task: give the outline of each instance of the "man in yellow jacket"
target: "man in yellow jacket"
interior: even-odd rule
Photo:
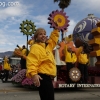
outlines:
[[[57,73],[56,68],[56,64],[53,54],[53,50],[57,43],[59,37],[59,33],[58,30],[54,30],[51,34],[49,38],[48,43],[46,43],[47,38],[46,37],[46,33],[45,29],[41,28],[38,28],[35,33],[34,36],[34,40],[35,40],[34,44],[30,47],[30,51],[26,59],[27,65],[27,69],[26,76],[32,78],[35,86],[37,86],[39,90],[39,93],[41,100],[54,100],[54,90],[52,82],[52,78],[50,77],[55,77]]]
[[[84,51],[83,49],[82,51],[78,56],[78,67],[81,72],[81,76],[80,83],[87,83],[88,79],[88,66],[87,65],[89,60],[88,59],[87,55]]]
[[[67,83],[72,83],[72,81],[69,76],[69,72],[71,68],[75,67],[75,64],[77,60],[77,56],[76,56],[75,52],[72,51],[72,47],[71,46],[67,46],[67,44],[64,49],[65,57],[66,66],[67,70]]]
[[[4,57],[4,62],[3,66],[5,77],[5,81],[1,80],[4,82],[7,82],[9,77],[9,72],[11,69],[9,62],[9,60],[7,56]]]

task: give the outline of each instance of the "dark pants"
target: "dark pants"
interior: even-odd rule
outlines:
[[[1,74],[2,70],[0,70],[0,80],[2,76]]]
[[[88,66],[85,64],[81,64],[79,63],[78,67],[81,72],[81,77],[80,82],[83,83],[87,83],[88,77]]]
[[[40,80],[40,87],[38,87],[39,90],[40,100],[54,100],[54,90],[51,77],[47,75],[43,74],[39,74],[43,79],[44,80]]]
[[[66,63],[67,71],[67,83],[69,84],[74,82],[70,79],[69,75],[69,72],[71,68],[75,67],[75,64],[71,63]]]
[[[4,82],[5,80],[5,82],[8,81],[9,75],[9,70],[4,70],[5,78]]]
[[[22,58],[21,59],[20,63],[21,65],[21,69],[26,69],[26,59]]]

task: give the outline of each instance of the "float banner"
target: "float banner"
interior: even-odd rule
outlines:
[[[90,87],[88,88],[93,87],[91,88],[95,87],[94,88],[96,87],[100,87],[100,84],[59,84],[59,88],[67,88],[80,87],[87,87],[85,88]]]

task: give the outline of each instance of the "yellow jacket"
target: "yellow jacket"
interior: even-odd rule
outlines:
[[[31,46],[30,51],[26,59],[27,69],[26,75],[27,77],[31,77],[36,74],[40,73],[50,75],[55,77],[56,75],[56,63],[52,52],[57,43],[59,37],[59,33],[58,30],[54,30],[51,34],[51,35],[48,41],[48,45],[46,46],[45,47],[45,43],[36,43]]]
[[[72,53],[72,55],[69,51],[68,53],[67,47],[66,45],[64,49],[65,57],[65,62],[68,63],[68,62],[71,63],[75,63],[77,61],[77,57],[75,53]]]
[[[78,57],[78,61],[79,63],[84,64],[88,63],[89,59],[88,61],[87,54],[84,54],[80,53]]]
[[[8,58],[6,56],[4,60],[4,66],[3,64],[4,69],[9,70],[11,70],[10,64],[8,62]]]

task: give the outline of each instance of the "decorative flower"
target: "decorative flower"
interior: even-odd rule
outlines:
[[[30,78],[25,78],[22,82],[23,87],[25,85],[33,85],[33,80]]]
[[[26,78],[26,69],[23,69],[19,71],[16,75],[11,78],[11,81],[17,83],[21,83],[24,78]]]
[[[75,82],[79,81],[81,77],[81,73],[79,69],[75,67],[76,68],[71,68],[69,74],[70,78]]]
[[[50,26],[51,28],[56,28],[56,23],[58,24],[58,30],[64,32],[65,30],[67,30],[67,27],[70,25],[68,23],[69,23],[69,20],[67,19],[68,18],[68,16],[67,17],[65,12],[63,12],[63,10],[59,11],[57,9],[56,11],[52,11],[52,13],[49,15],[50,17],[47,19],[50,20],[48,23],[48,24],[51,24],[51,26]],[[55,23],[55,22],[57,22]]]
[[[88,70],[89,76],[100,76],[100,68],[96,67],[88,67]]]

